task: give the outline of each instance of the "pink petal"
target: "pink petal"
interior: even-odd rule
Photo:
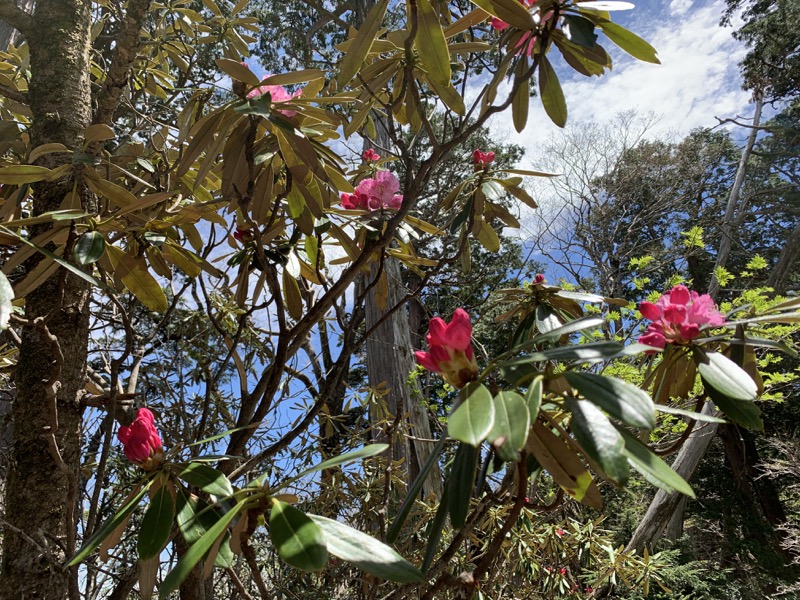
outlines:
[[[427,337],[427,339],[429,346],[440,345],[446,345],[446,338],[447,324],[440,317],[434,317],[429,324],[429,331]]]
[[[699,325],[692,323],[682,324],[680,329],[681,333],[681,337],[685,340],[691,340],[696,338],[699,334]]]
[[[464,351],[471,345],[471,341],[472,327],[470,322],[470,318],[467,312],[459,307],[454,313],[453,317],[446,331],[446,345],[447,345],[457,350]]]
[[[416,351],[415,354],[418,363],[425,368],[433,372],[439,372],[439,368],[437,363],[432,360],[429,354],[423,351]]]
[[[687,287],[683,285],[678,285],[673,288],[669,293],[669,299],[671,303],[676,304],[681,304],[685,305],[689,303],[691,299],[691,295]]]
[[[639,304],[639,309],[643,317],[652,321],[660,320],[662,317],[662,312],[659,307],[650,302],[644,301]]]
[[[662,334],[655,332],[650,332],[646,334],[639,337],[638,341],[639,343],[654,347],[663,349],[666,344],[666,338]]]
[[[150,423],[154,423],[154,414],[147,408],[143,407],[138,410],[136,419],[139,420],[139,419],[149,421]]]
[[[667,322],[674,324],[679,324],[685,322],[687,315],[687,307],[683,305],[670,304],[664,310],[664,317]]]
[[[129,426],[120,426],[117,435],[118,439],[124,444],[128,442],[131,438],[131,432]]]

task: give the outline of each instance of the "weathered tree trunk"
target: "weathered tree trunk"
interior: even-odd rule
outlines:
[[[776,293],[781,294],[786,292],[787,281],[793,267],[800,257],[800,229],[800,223],[798,223],[788,235],[783,247],[766,283],[767,286],[774,288]]]
[[[761,96],[756,94],[753,125],[742,153],[735,180],[730,192],[721,230],[722,235],[714,269],[726,266],[732,247],[737,208],[739,208],[741,192],[744,182],[747,165],[756,139],[763,103]],[[645,547],[652,548],[659,539],[681,503],[681,495],[676,493],[672,494],[659,490],[634,533],[626,549],[640,551]],[[703,423],[689,438],[680,450],[672,466],[685,480],[690,480],[717,432],[718,423]],[[717,279],[712,275],[708,292],[715,300],[720,288]],[[707,402],[702,412],[710,415],[714,409],[712,402]]]
[[[58,599],[77,596],[77,571],[62,570],[64,559],[75,550],[75,515],[81,427],[80,393],[83,388],[88,339],[88,283],[61,270],[26,298],[25,318],[42,325],[24,327],[15,378],[17,394],[13,409],[14,428],[11,469],[7,489],[3,557],[0,599],[17,600],[21,598]],[[91,0],[50,0],[38,4],[33,23],[34,35],[28,35],[31,61],[30,104],[32,114],[31,147],[57,142],[80,152],[83,131],[91,122],[89,67]],[[67,179],[34,185],[34,214],[57,209],[74,181]],[[63,155],[50,154],[38,162],[51,168],[71,159]],[[82,194],[83,210],[91,211],[88,195]],[[25,265],[30,270],[38,256]]]

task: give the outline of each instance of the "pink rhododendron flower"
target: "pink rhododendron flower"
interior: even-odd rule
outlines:
[[[560,537],[564,535],[565,533],[566,532],[562,529],[560,528],[556,530],[556,534]]]
[[[702,325],[720,326],[725,323],[724,317],[717,310],[710,295],[700,295],[683,285],[679,285],[663,295],[654,303],[643,301],[639,307],[641,314],[647,319],[653,321],[638,341],[647,345],[663,349],[667,343],[684,344],[696,338]]]
[[[542,274],[536,274],[532,283],[542,285],[546,283],[546,279],[544,275]]]
[[[277,85],[262,85],[250,91],[247,95],[248,99],[260,96],[269,92],[271,100],[271,104],[275,104],[288,101],[300,95],[303,90],[298,90],[293,93],[289,93],[283,86]],[[294,110],[281,110],[279,112],[288,118],[294,117],[298,112]],[[261,79],[267,79],[273,75],[269,74]]]
[[[375,152],[371,147],[363,153],[362,157],[365,162],[375,162],[380,159],[380,155]]]
[[[396,176],[389,171],[378,171],[373,178],[367,178],[360,181],[352,194],[343,193],[341,197],[342,208],[374,211],[385,209],[398,210],[402,204],[403,196],[399,194],[400,184]]]
[[[148,408],[140,408],[134,421],[130,426],[120,426],[118,433],[118,438],[123,444],[124,453],[128,459],[146,470],[152,470],[163,464],[164,454],[160,437],[154,423],[154,415]]]
[[[514,46],[519,54],[525,53],[529,57],[532,55],[538,38],[533,31],[526,31],[521,36]],[[509,27],[508,23],[497,17],[492,17],[490,24],[492,28],[499,31],[503,31]],[[538,24],[548,20],[554,15],[553,11],[549,11],[544,17],[540,17],[538,12],[533,14],[534,22]],[[524,6],[529,9],[533,7],[537,0],[517,0]]]
[[[445,381],[454,387],[459,389],[475,379],[478,373],[478,368],[471,342],[472,328],[468,314],[463,308],[457,308],[449,325],[439,317],[433,318],[430,323],[427,338],[429,348],[428,352],[419,351],[415,352],[417,360],[423,367],[433,372],[439,373]]]
[[[478,168],[484,168],[493,162],[496,156],[495,152],[484,152],[478,149],[476,149],[473,153],[472,157],[474,165]]]
[[[238,241],[242,243],[246,243],[252,241],[254,237],[253,232],[249,229],[245,229],[237,227],[232,236]]]

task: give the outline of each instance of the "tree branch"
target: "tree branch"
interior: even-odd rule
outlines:
[[[6,22],[28,38],[33,31],[34,25],[34,17],[17,6],[14,0],[0,0],[0,19]]]

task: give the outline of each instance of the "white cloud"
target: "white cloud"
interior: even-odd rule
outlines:
[[[691,8],[693,4],[693,0],[672,0],[670,3],[669,10],[671,14],[682,16]]]
[[[613,56],[615,68],[600,78],[566,77],[566,67],[559,70],[569,110],[569,125],[589,121],[607,122],[619,112],[632,109],[664,115],[659,126],[653,130],[654,136],[671,130],[681,135],[696,127],[717,125],[716,116],[723,118],[748,113],[749,94],[742,90],[738,66],[745,49],[731,37],[731,29],[718,26],[724,3],[715,0],[702,7],[692,7],[692,0],[673,0],[670,6],[673,11],[663,20],[650,19],[654,25],[650,31],[632,27],[657,49],[662,65],[654,65],[637,61],[622,53],[601,35],[602,44]],[[526,167],[536,166],[537,158],[548,139],[558,134],[559,130],[547,117],[538,98],[532,98],[528,126],[521,135],[513,130],[510,114],[504,114],[493,121],[492,126],[503,137],[526,148]],[[680,13],[679,8],[685,8],[686,13]]]

